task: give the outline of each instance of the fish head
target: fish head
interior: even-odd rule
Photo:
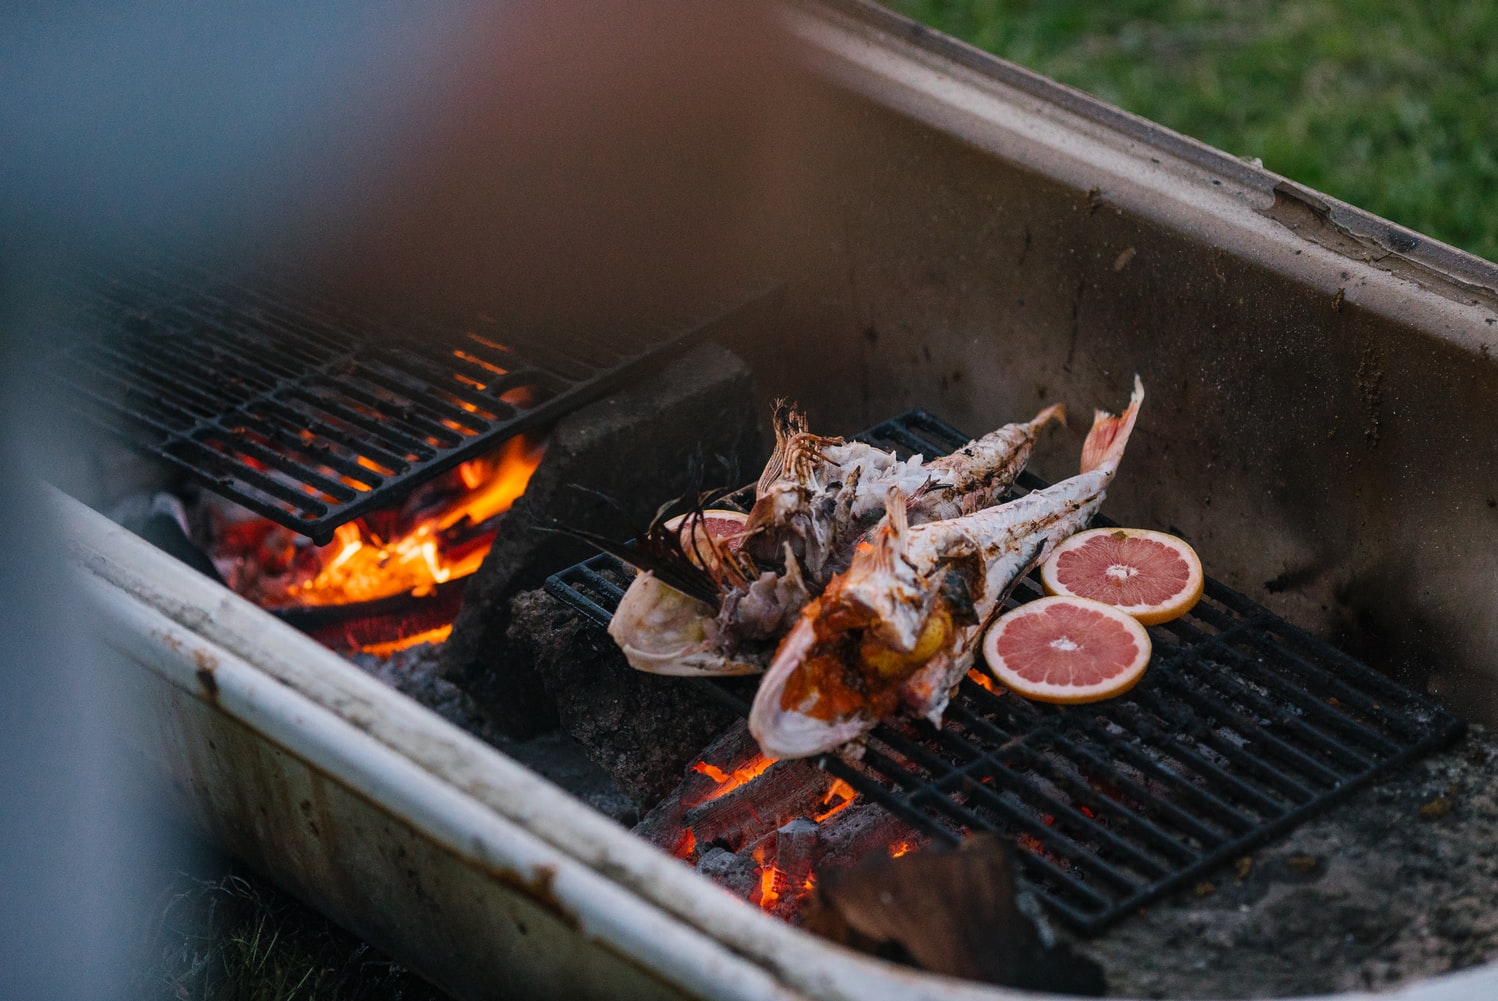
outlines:
[[[622,597],[608,626],[608,632],[634,669],[649,673],[679,676],[725,676],[757,673],[761,668],[744,658],[726,653],[719,641],[719,629],[713,607],[668,585],[647,571],[638,575]]]
[[[904,646],[887,638],[879,607],[866,602],[858,592],[834,587],[810,604],[779,645],[757,693],[750,715],[750,728],[766,754],[775,757],[801,757],[828,751],[861,735],[897,708],[904,683],[952,642],[953,618],[939,604],[920,617],[913,641]]]

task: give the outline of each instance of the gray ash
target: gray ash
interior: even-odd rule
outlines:
[[[1243,998],[1377,990],[1479,964],[1498,957],[1498,738],[1486,727],[1472,726],[1465,739],[1450,750],[1422,760],[1175,896],[1141,911],[1101,936],[1074,944],[1106,969],[1110,995],[1149,998],[1215,997]]]

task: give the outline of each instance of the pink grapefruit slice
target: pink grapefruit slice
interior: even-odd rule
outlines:
[[[665,528],[680,533],[682,549],[691,561],[701,566],[703,562],[715,560],[714,545],[721,546],[730,551],[738,549],[748,515],[742,512],[728,509],[715,509],[710,508],[702,511],[699,518],[695,512],[675,517],[665,523]]]
[[[1100,528],[1077,533],[1056,547],[1041,568],[1040,575],[1047,594],[1088,598],[1112,605],[1146,625],[1155,625],[1179,617],[1194,607],[1203,593],[1204,577],[1199,557],[1186,542],[1173,535],[1144,529]]]
[[[1053,703],[1087,703],[1117,696],[1131,689],[1141,678],[1151,657],[1151,642],[1141,623],[1109,604],[1070,596],[1051,596],[1028,602],[1000,617],[982,639],[982,655],[998,682],[1026,698]]]

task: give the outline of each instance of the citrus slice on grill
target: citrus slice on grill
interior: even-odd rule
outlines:
[[[1057,546],[1039,570],[1047,594],[1088,598],[1112,605],[1148,626],[1180,617],[1195,606],[1203,593],[1204,577],[1199,558],[1189,545],[1174,535],[1143,529],[1100,528],[1077,533]]]
[[[708,540],[714,540],[731,551],[738,548],[743,529],[748,517],[745,513],[728,509],[710,509],[701,510],[700,517],[694,512],[675,517],[665,523],[665,528],[678,532],[683,550],[691,561],[700,566],[709,561],[713,550]]]
[[[1085,703],[1117,696],[1131,689],[1143,674],[1151,655],[1151,643],[1143,625],[1110,604],[1069,596],[1049,596],[1029,602],[1001,616],[982,638],[982,655],[998,682],[1024,697],[1056,703]]]

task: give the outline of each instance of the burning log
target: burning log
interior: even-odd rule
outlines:
[[[777,762],[757,779],[687,811],[683,821],[698,845],[721,843],[736,851],[759,841],[790,820],[815,813],[831,786],[833,780],[810,763],[798,760]]]
[[[671,794],[663,798],[634,828],[635,834],[682,858],[690,857],[695,851],[695,841],[686,845],[685,815],[687,811],[750,780],[768,768],[773,761],[764,757],[742,719],[723,732],[703,750],[702,757],[688,768],[682,781]]]
[[[740,719],[703,751],[702,758],[691,765],[679,785],[636,826],[633,832],[683,860],[697,859],[697,870],[733,893],[795,923],[820,867],[849,865],[865,854],[901,854],[926,843],[927,838],[879,806],[857,803],[854,789],[803,760],[778,762],[766,758]]]

